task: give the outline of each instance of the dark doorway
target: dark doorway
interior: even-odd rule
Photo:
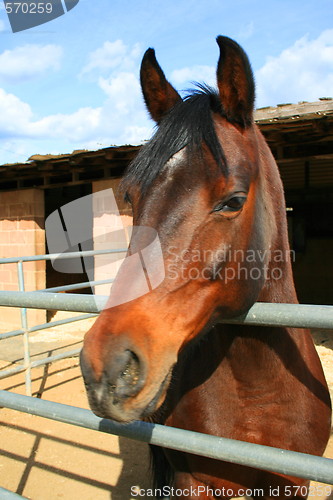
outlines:
[[[301,201],[288,200],[288,192],[287,195],[287,203],[293,207],[293,211],[289,215],[288,219],[291,248],[294,250],[293,257],[293,268],[294,276],[298,298],[301,303],[333,305],[333,289],[332,285],[333,269],[332,265],[333,245],[333,204],[329,199],[325,200],[325,196],[318,196],[306,199],[306,197]]]
[[[45,190],[45,219],[53,212],[70,202],[88,195],[92,194],[92,187],[91,183],[72,186],[57,187]],[[72,284],[88,282],[89,280],[87,273],[85,272],[76,273],[60,272],[53,268],[51,261],[46,261],[46,287],[50,288]],[[89,240],[91,243],[85,243],[85,250],[93,250],[93,225],[92,210],[91,213],[91,217],[85,214],[85,223],[90,229],[91,236]],[[90,287],[79,289],[73,291],[69,291],[69,293],[93,293]],[[48,315],[48,321],[54,315],[49,310]]]

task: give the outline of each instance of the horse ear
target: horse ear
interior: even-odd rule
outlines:
[[[150,48],[145,52],[142,62],[140,73],[140,78],[143,95],[148,110],[154,120],[158,123],[163,117],[181,98],[177,91],[173,87],[166,79],[165,76],[156,59],[154,49]]]
[[[220,56],[217,68],[217,79],[220,97],[224,112],[228,120],[245,127],[251,124],[253,120],[253,114],[255,94],[255,86],[254,79],[250,63],[246,54],[240,46],[234,41],[227,37],[219,36],[216,38],[220,49]]]

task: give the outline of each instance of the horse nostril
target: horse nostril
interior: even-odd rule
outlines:
[[[118,376],[116,381],[114,381],[115,389],[115,394],[119,397],[125,397],[132,396],[139,392],[143,385],[144,381],[144,375],[140,361],[137,355],[133,351],[129,350],[125,350],[122,357],[123,366]]]
[[[130,383],[136,385],[139,379],[140,370],[139,369],[139,360],[136,354],[132,351],[127,351],[129,355],[129,359],[127,364],[120,376],[124,381],[126,383]]]
[[[103,415],[107,414],[106,409],[111,405],[119,405],[127,399],[137,395],[143,387],[146,379],[146,363],[139,353],[133,351],[128,344],[126,346],[113,344],[98,363],[96,363],[93,356],[83,348],[80,359],[81,367],[82,372],[91,408],[98,414]]]

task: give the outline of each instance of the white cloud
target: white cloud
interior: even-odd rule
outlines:
[[[5,137],[14,135],[18,136],[27,134],[29,129],[30,122],[33,114],[30,106],[22,101],[14,95],[6,92],[0,88],[0,136]]]
[[[125,99],[126,86],[133,88],[134,82],[126,76],[124,80],[120,76],[112,82],[108,82],[106,89],[109,95],[101,107],[84,107],[70,114],[60,113],[50,115],[35,121],[31,107],[12,94],[7,93],[0,88],[0,136],[8,140],[21,139],[32,140],[56,140],[78,145],[77,147],[83,147],[84,143],[96,148],[98,144],[108,145],[113,144],[137,144],[150,137],[151,130],[138,88],[132,95],[130,100]],[[118,84],[120,89],[125,89],[123,97],[117,94]]]
[[[34,115],[34,107],[16,96],[0,88],[0,111],[1,163],[8,161],[20,161],[34,153],[63,153],[82,148],[95,149],[109,145],[138,144],[151,136],[153,126],[144,107],[138,76],[141,56],[138,45],[127,46],[120,40],[113,42],[106,42],[99,48],[89,54],[86,64],[81,72],[82,79],[87,78],[103,91],[104,99],[98,107],[82,107],[71,113],[56,113],[40,118]],[[273,105],[280,102],[297,102],[301,100],[314,100],[322,96],[333,95],[333,30],[327,30],[314,40],[304,37],[285,50],[279,56],[269,58],[264,66],[256,72],[258,91],[258,106]],[[62,53],[61,48],[54,45],[28,45],[0,53],[0,78],[13,81],[28,78],[59,67]],[[215,67],[196,65],[175,70],[170,74],[170,79],[177,89],[188,89],[193,81],[205,82],[213,86],[216,85]]]
[[[134,69],[140,52],[140,48],[139,44],[136,44],[131,48],[124,44],[122,40],[117,40],[113,42],[107,41],[102,46],[91,52],[88,56],[88,61],[81,71],[80,76],[83,76],[89,73],[91,75],[109,72],[116,69],[123,71]]]
[[[35,138],[61,139],[65,137],[67,141],[79,142],[90,139],[100,125],[100,120],[101,108],[93,108],[87,107],[85,108],[81,108],[70,114],[62,114],[62,113],[51,115],[30,123],[30,135]]]
[[[50,70],[59,70],[62,56],[62,47],[55,45],[48,45],[28,44],[11,50],[6,50],[0,54],[0,79],[13,83],[16,82],[37,77]]]
[[[116,75],[106,78],[101,77],[99,80],[99,86],[106,94],[110,102],[112,102],[115,110],[128,114],[132,108],[136,106],[138,101],[141,100],[141,91],[138,79],[133,73],[122,72]]]
[[[254,23],[252,20],[241,27],[238,33],[237,39],[242,40],[246,40],[250,38],[251,38],[254,33],[255,30]]]
[[[317,39],[311,40],[306,36],[296,41],[294,45],[282,51],[280,55],[276,57],[269,57],[265,65],[256,72],[257,92],[257,107],[279,104],[278,103],[298,102],[303,100],[314,101],[321,97],[333,95],[333,29],[322,32]]]
[[[99,85],[105,93],[107,97],[101,112],[101,133],[107,131],[110,137],[117,138],[117,144],[138,144],[151,136],[152,128],[148,119],[148,114],[144,106],[138,77],[131,73],[122,72],[106,79],[101,77],[99,80]]]
[[[8,161],[20,161],[26,151],[27,157],[34,153],[69,152],[73,149],[96,149],[110,145],[133,144],[139,144],[151,136],[153,127],[144,106],[138,76],[138,70],[121,70],[120,68],[131,68],[139,64],[135,46],[131,49],[124,49],[123,56],[117,63],[113,61],[114,69],[109,67],[108,76],[102,76],[107,65],[97,70],[99,63],[94,66],[94,80],[106,97],[99,107],[83,107],[71,113],[57,113],[43,117],[39,119],[34,115],[32,107],[14,95],[0,89],[0,134],[4,139],[0,147],[2,155],[1,163]],[[118,48],[125,45],[116,43]],[[14,158],[16,150],[18,157]],[[123,63],[127,56],[127,63]]]
[[[15,138],[19,139],[63,139],[64,137],[69,141],[80,141],[89,140],[94,133],[101,125],[100,120],[101,108],[81,108],[70,114],[63,114],[61,113],[50,115],[38,120],[34,120],[33,112],[29,104],[25,103],[16,96],[12,94],[7,93],[2,89],[0,89],[0,136],[11,140]]]
[[[11,140],[1,141],[0,148],[0,163],[3,164],[8,163],[12,163],[25,162],[29,156],[33,154],[31,149],[28,148],[32,146],[30,141],[28,146],[26,140],[21,140],[16,138],[15,140]]]
[[[216,87],[216,68],[212,66],[204,65],[193,65],[195,66],[181,68],[172,72],[170,80],[179,88],[180,85],[185,90],[192,87],[194,82],[205,83],[211,86]]]

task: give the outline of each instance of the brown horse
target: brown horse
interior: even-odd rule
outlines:
[[[225,325],[217,324],[218,318],[232,318],[248,310],[256,301],[297,303],[290,261],[283,190],[277,166],[266,143],[253,120],[254,84],[251,68],[246,54],[236,42],[221,36],[216,39],[221,50],[217,70],[218,91],[202,86],[183,99],[166,79],[151,48],[144,54],[141,70],[141,83],[146,106],[159,127],[150,142],[143,147],[129,168],[123,182],[126,198],[132,205],[135,226],[149,226],[157,231],[163,253],[165,278],[158,286],[140,297],[104,310],[85,338],[81,364],[91,407],[97,415],[125,422],[150,417],[154,422],[225,437],[318,455],[324,451],[330,432],[330,399],[322,369],[309,332],[300,329]],[[280,498],[291,496],[306,497],[308,481],[188,454],[154,448],[156,485],[160,487],[171,481],[175,488],[184,489],[184,498],[211,498],[215,498],[214,489],[221,489],[223,498],[238,496],[246,490],[262,489],[261,496],[270,497],[273,489]]]

